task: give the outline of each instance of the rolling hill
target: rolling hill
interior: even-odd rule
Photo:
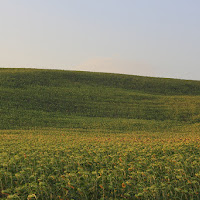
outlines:
[[[157,131],[178,129],[182,127],[198,125],[200,121],[200,81],[195,81],[161,78],[157,78],[117,74],[54,70],[24,69],[12,69],[0,68],[0,129],[22,129],[45,128],[62,128],[96,130],[130,131],[137,130],[148,130]]]
[[[0,199],[87,199],[145,199],[200,199],[199,189],[200,181],[200,162],[199,158],[200,152],[200,81],[193,81],[145,77],[129,75],[53,70],[23,69],[0,69]]]

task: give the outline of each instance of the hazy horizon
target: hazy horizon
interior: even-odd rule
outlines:
[[[191,1],[183,0],[170,1],[148,0],[121,0],[97,1],[87,0],[83,1],[77,0],[72,1],[66,0],[55,1],[53,0],[46,1],[32,0],[29,1],[21,0],[0,1],[0,68],[32,68],[55,69],[117,73],[147,76],[184,79],[196,80],[200,80],[200,61],[199,57],[200,53],[200,12],[199,14],[200,1],[196,0]]]

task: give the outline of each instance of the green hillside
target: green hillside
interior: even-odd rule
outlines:
[[[138,76],[115,74],[50,70],[22,69],[0,69],[0,199],[44,200],[55,199],[79,199],[83,200],[112,199],[125,199],[129,200],[138,199],[144,200],[149,199],[200,199],[200,162],[199,158],[200,152],[200,82],[196,81],[143,77]]]
[[[128,75],[101,73],[82,72],[55,70],[21,69],[10,69],[0,68],[0,129],[16,129],[49,128],[100,129],[121,131],[144,130],[149,129],[159,131],[165,129],[177,129],[181,126],[188,124],[192,125],[196,123],[200,122],[200,81],[194,81],[145,77]]]

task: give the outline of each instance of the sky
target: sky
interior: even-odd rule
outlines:
[[[56,69],[87,71],[119,73],[148,76],[185,79],[200,80],[200,0],[92,0],[0,0],[0,67],[7,68],[33,68]]]

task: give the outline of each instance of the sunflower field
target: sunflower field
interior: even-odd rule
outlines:
[[[72,200],[84,199],[88,200],[97,199],[181,199],[200,199],[200,138],[199,134],[192,132],[186,134],[182,133],[150,133],[148,132],[116,133],[99,134],[98,131],[91,133],[87,131],[83,132],[72,130],[26,130],[21,131],[9,130],[3,130],[0,135],[0,199],[45,199]]]

